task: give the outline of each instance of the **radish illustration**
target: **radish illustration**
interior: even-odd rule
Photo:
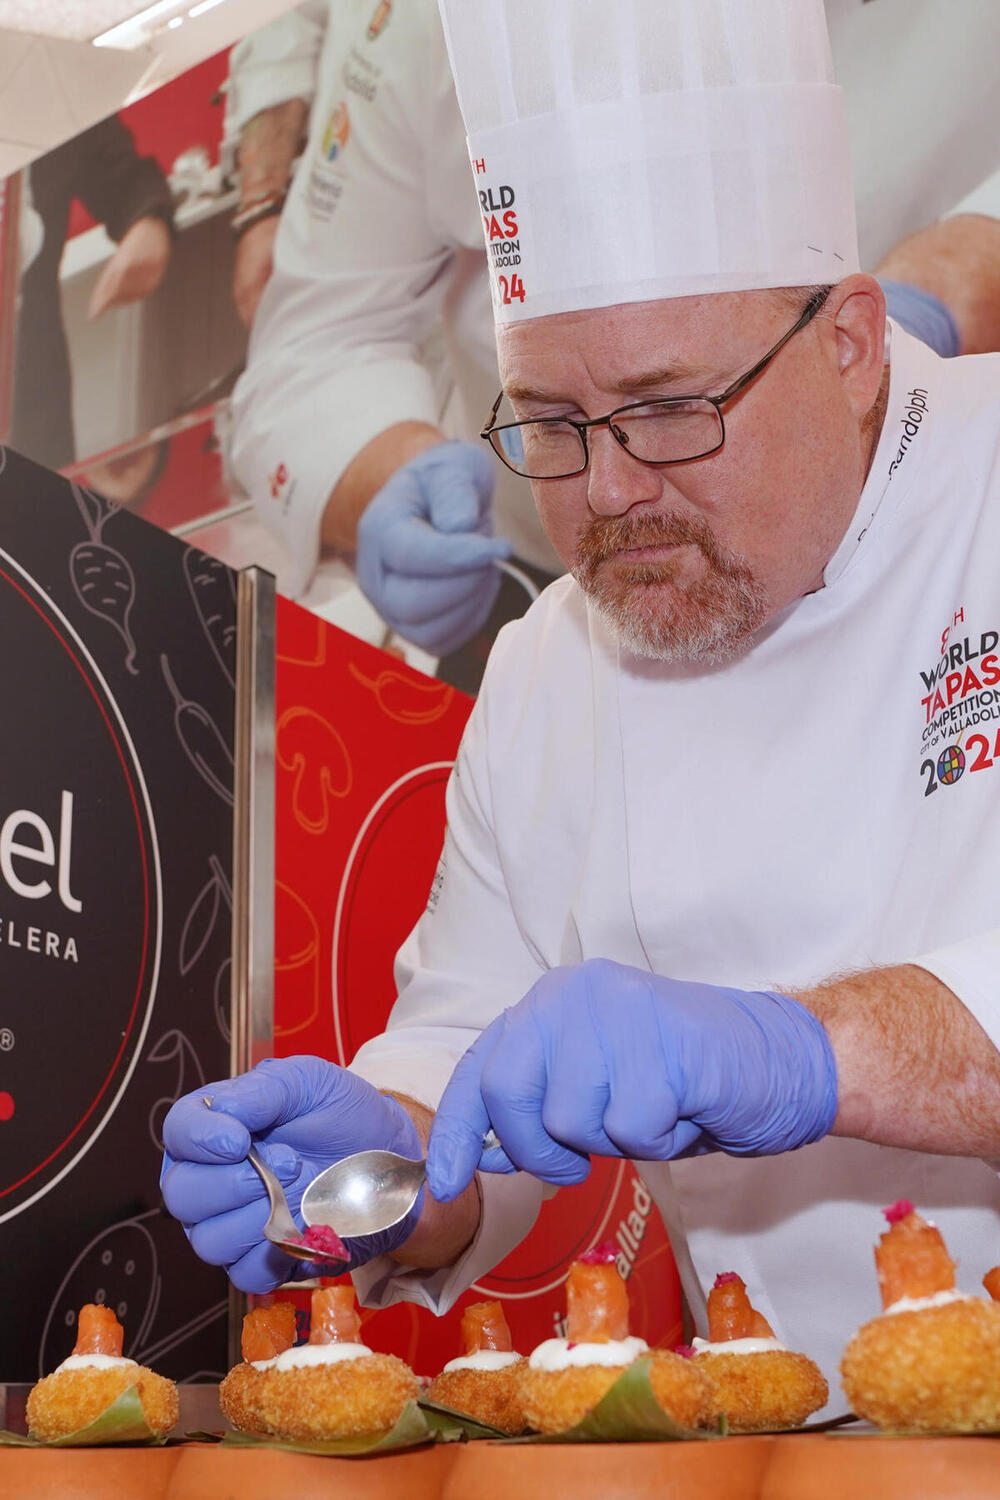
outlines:
[[[121,637],[127,648],[125,666],[132,675],[138,675],[138,668],[133,665],[137,649],[130,627],[130,616],[135,598],[135,580],[130,564],[122,554],[101,540],[102,528],[117,509],[92,492],[84,490],[74,483],[71,488],[89,535],[89,540],[75,545],[70,554],[69,565],[71,580],[78,599],[88,611],[109,623]]]

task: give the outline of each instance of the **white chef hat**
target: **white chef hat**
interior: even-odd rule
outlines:
[[[502,322],[571,310],[700,293],[835,282],[859,268],[849,147],[841,90],[835,85],[822,0],[439,0],[482,211],[496,318]]]

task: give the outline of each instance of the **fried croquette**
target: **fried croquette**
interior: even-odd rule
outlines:
[[[753,1433],[800,1426],[810,1414],[825,1405],[829,1394],[828,1384],[815,1363],[805,1355],[781,1348],[767,1319],[751,1305],[743,1279],[732,1271],[719,1274],[707,1298],[709,1342],[695,1340],[694,1361],[709,1381],[718,1407],[734,1433]],[[758,1347],[745,1343],[754,1340]],[[771,1342],[775,1347],[760,1347]]]
[[[965,1298],[933,1307],[882,1315],[862,1326],[847,1346],[840,1366],[843,1387],[854,1412],[881,1427],[910,1432],[977,1432],[1000,1426],[1000,1305],[980,1298]]]
[[[293,1349],[288,1342],[290,1330],[278,1307],[259,1311],[271,1314],[258,1325],[244,1324],[244,1350],[274,1348],[276,1353],[264,1359],[235,1366],[220,1387],[220,1405],[228,1418],[238,1429],[290,1440],[322,1441],[386,1432],[394,1426],[408,1401],[417,1397],[419,1385],[410,1368],[394,1356],[374,1353],[360,1343],[360,1318],[356,1308],[354,1288],[349,1284],[318,1288],[312,1294],[309,1345]]]
[[[960,1294],[955,1290],[954,1267],[937,1226],[921,1217],[909,1201],[901,1201],[883,1211],[889,1225],[875,1246],[875,1259],[884,1312],[863,1326],[849,1342],[841,1363],[842,1384],[854,1411],[882,1427],[911,1432],[941,1431],[974,1432],[1000,1426],[1000,1304]]]
[[[433,1379],[427,1391],[427,1399],[511,1435],[519,1434],[527,1426],[521,1394],[520,1373],[527,1363],[521,1358],[497,1370],[464,1369],[446,1370]]]
[[[274,1436],[296,1440],[328,1440],[385,1432],[395,1425],[408,1401],[417,1397],[420,1388],[412,1371],[403,1361],[391,1355],[371,1352],[367,1355],[329,1365],[263,1370],[253,1393],[253,1411],[260,1424],[258,1430]]]
[[[522,1401],[528,1425],[540,1432],[550,1434],[566,1431],[587,1416],[629,1366],[589,1365],[557,1370],[533,1370],[529,1365],[522,1369],[520,1379]],[[717,1411],[710,1383],[695,1363],[667,1351],[652,1351],[648,1357],[650,1382],[655,1398],[664,1411],[680,1425],[691,1428],[712,1425]]]
[[[265,1361],[271,1361],[294,1344],[296,1328],[295,1307],[291,1302],[281,1301],[266,1307],[257,1307],[244,1316],[241,1337],[242,1363],[234,1367],[221,1382],[219,1389],[219,1405],[228,1421],[238,1431],[251,1434],[262,1431],[255,1398],[262,1372],[254,1366]]]
[[[747,1434],[800,1426],[810,1414],[827,1404],[829,1391],[827,1382],[814,1362],[803,1354],[776,1349],[744,1354],[698,1353],[693,1362],[707,1377],[717,1409],[726,1416],[730,1432]]]
[[[628,1367],[599,1365],[569,1367],[561,1370],[532,1369],[529,1363],[520,1376],[521,1397],[527,1424],[536,1431],[548,1434],[566,1431],[584,1419]]]
[[[136,1387],[147,1424],[157,1437],[165,1437],[178,1420],[179,1402],[176,1384],[134,1361],[122,1359],[124,1331],[113,1310],[102,1304],[85,1304],[80,1310],[77,1321],[77,1335],[70,1361],[39,1381],[28,1395],[26,1410],[30,1435],[45,1443],[88,1426],[130,1387]]]
[[[29,1435],[46,1443],[89,1425],[132,1385],[136,1387],[147,1424],[157,1437],[165,1437],[179,1419],[179,1402],[176,1384],[141,1365],[130,1363],[107,1368],[87,1366],[68,1370],[61,1369],[41,1379],[29,1394],[26,1407]]]
[[[512,1435],[522,1432],[526,1424],[520,1395],[519,1372],[525,1361],[514,1352],[510,1331],[501,1303],[494,1300],[474,1303],[464,1309],[461,1322],[463,1356],[449,1365],[430,1383],[427,1399]]]
[[[628,1336],[628,1291],[617,1270],[615,1246],[600,1246],[571,1265],[567,1280],[567,1339],[547,1341],[538,1347],[520,1373],[521,1394],[528,1424],[544,1434],[566,1431],[583,1419],[636,1359],[649,1353],[643,1340]],[[650,1356],[650,1380],[654,1396],[667,1413],[684,1426],[695,1426],[710,1419],[713,1410],[710,1389],[705,1377],[688,1361],[664,1350]]]

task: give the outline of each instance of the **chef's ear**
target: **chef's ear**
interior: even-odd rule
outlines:
[[[836,361],[844,395],[854,415],[860,420],[871,410],[881,386],[886,360],[886,310],[884,293],[877,280],[868,274],[857,273],[835,285],[819,315],[833,339],[831,354]]]

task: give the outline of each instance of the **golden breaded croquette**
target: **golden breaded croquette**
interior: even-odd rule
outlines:
[[[343,1284],[318,1288],[312,1292],[309,1345],[297,1350],[287,1343],[294,1329],[282,1321],[278,1306],[267,1309],[268,1319],[244,1323],[244,1363],[234,1368],[220,1387],[220,1403],[228,1419],[239,1429],[291,1440],[320,1441],[382,1433],[393,1428],[408,1401],[417,1397],[420,1387],[410,1368],[395,1356],[373,1353],[360,1343],[360,1322],[353,1285]],[[279,1352],[264,1360],[247,1361],[246,1352],[273,1347]]]
[[[92,1422],[131,1386],[136,1386],[147,1424],[157,1437],[165,1437],[178,1421],[179,1399],[175,1383],[140,1365],[131,1363],[107,1368],[91,1366],[57,1371],[41,1379],[29,1394],[26,1408],[29,1434],[40,1441],[48,1442],[78,1430]]]
[[[124,1331],[114,1311],[102,1303],[90,1303],[80,1308],[76,1323],[77,1333],[69,1368],[61,1367],[38,1382],[29,1394],[26,1408],[30,1435],[42,1441],[51,1441],[89,1425],[130,1387],[136,1386],[147,1424],[157,1437],[164,1437],[179,1419],[179,1399],[175,1383],[130,1360],[122,1359]]]
[[[980,1298],[961,1299],[933,1307],[881,1315],[861,1327],[848,1344],[841,1363],[842,1385],[854,1412],[881,1427],[912,1432],[977,1432],[1000,1426],[1000,1305]]]
[[[388,1431],[395,1425],[408,1401],[418,1396],[420,1387],[411,1369],[401,1360],[389,1354],[374,1353],[334,1364],[261,1370],[253,1391],[253,1412],[260,1425],[256,1430],[292,1440],[329,1440]]]
[[[278,1301],[251,1310],[243,1318],[241,1341],[242,1363],[231,1369],[219,1386],[219,1404],[223,1413],[236,1430],[245,1433],[261,1432],[255,1397],[261,1374],[256,1364],[272,1360],[294,1344],[296,1328],[295,1306],[289,1301]]]
[[[520,1434],[526,1424],[520,1393],[519,1371],[525,1362],[514,1350],[511,1334],[502,1305],[498,1300],[485,1300],[471,1304],[464,1309],[461,1320],[462,1356],[444,1369],[430,1384],[427,1394],[429,1400],[492,1426],[510,1435]]]
[[[650,1383],[655,1398],[664,1411],[681,1425],[692,1428],[716,1425],[720,1409],[711,1384],[696,1361],[683,1358],[670,1350],[650,1350]]]
[[[522,1359],[497,1370],[460,1369],[443,1371],[431,1383],[427,1392],[428,1400],[498,1429],[509,1435],[517,1435],[526,1427],[526,1422],[521,1392],[520,1373],[527,1363]]]
[[[746,1434],[800,1426],[810,1414],[826,1404],[829,1393],[827,1382],[814,1362],[805,1355],[785,1350],[765,1350],[748,1354],[698,1353],[692,1362],[704,1373],[710,1384],[717,1409],[726,1416],[730,1432]]]
[[[555,1370],[532,1369],[529,1364],[522,1370],[520,1378],[521,1397],[528,1426],[539,1432],[549,1434],[566,1431],[582,1420],[597,1404],[628,1366],[587,1365]]]
[[[224,1415],[234,1429],[242,1433],[253,1434],[262,1432],[256,1398],[262,1372],[255,1369],[252,1363],[245,1362],[233,1367],[219,1385],[219,1405]]]

